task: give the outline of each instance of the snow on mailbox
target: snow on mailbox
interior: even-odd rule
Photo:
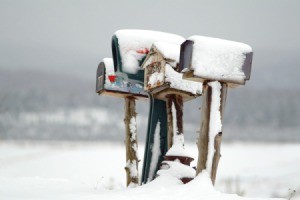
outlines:
[[[180,51],[181,47],[180,44],[175,44],[163,42],[155,42],[152,46],[149,52],[142,65],[145,70],[144,85],[144,89],[153,93],[156,98],[165,100],[167,94],[180,94],[183,98],[183,100],[188,100],[192,99],[201,94],[202,90],[202,85],[194,82],[182,79],[182,74],[178,72],[180,71],[179,66]]]
[[[149,51],[153,43],[159,41],[181,44],[185,40],[180,36],[173,34],[155,31],[126,29],[127,30],[120,30],[116,31],[112,38],[112,51],[113,59],[106,58],[99,64],[97,72],[97,79],[96,92],[99,94],[124,98],[130,96],[137,98],[147,98],[147,93],[143,90],[144,71],[141,67],[141,65]]]
[[[129,29],[127,30],[120,30],[115,33],[112,39],[112,45],[113,57],[115,68],[117,72],[117,76],[120,75],[127,75],[128,79],[142,82],[144,81],[144,71],[141,66],[153,43],[160,41],[167,42],[179,45],[186,40],[178,35],[167,33],[155,31],[147,30],[133,30]]]
[[[191,51],[187,51],[183,58],[184,67],[189,69],[184,72],[184,79],[204,82],[205,80],[225,82],[230,86],[244,85],[246,81],[250,79],[253,52],[251,47],[247,44],[231,41],[215,38],[200,36],[192,36],[184,43],[190,43],[186,46],[190,46],[192,50]]]

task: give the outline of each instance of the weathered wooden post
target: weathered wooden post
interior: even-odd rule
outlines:
[[[126,141],[125,139],[126,147],[126,158],[127,162],[125,167],[127,175],[127,186],[131,184],[133,185],[137,185],[139,184],[138,177],[138,160],[139,162],[137,151],[138,147],[137,138],[136,115],[135,98],[131,97],[126,97],[125,100],[125,119],[124,119],[126,130]]]
[[[213,82],[206,82],[203,86],[203,95],[202,100],[201,115],[202,119],[200,121],[201,125],[199,138],[198,143],[198,147],[199,151],[197,169],[197,174],[203,170],[207,170],[211,174],[211,178],[214,185],[216,176],[218,164],[219,160],[221,156],[220,151],[221,142],[222,138],[222,128],[221,124],[223,116],[223,110],[225,106],[227,90],[227,86],[225,83]],[[212,108],[212,100],[214,97],[217,105],[213,105],[214,107]],[[214,127],[214,123],[218,123],[218,127]],[[214,148],[214,153],[210,151]],[[213,116],[213,113],[217,113],[218,114]],[[216,133],[213,135],[209,134],[211,133]],[[211,169],[208,167],[211,166]]]
[[[179,160],[182,165],[186,165],[184,168],[190,165],[190,163],[193,159],[184,153],[183,117],[183,102],[193,99],[201,95],[202,85],[201,83],[197,83],[190,81],[183,80],[182,76],[179,72],[180,45],[169,44],[162,42],[158,42],[153,44],[148,55],[147,55],[142,66],[145,70],[144,89],[152,94],[156,98],[166,101],[168,124],[168,151],[165,157],[165,161],[163,163],[164,167],[171,165],[171,161]],[[184,183],[186,183],[191,180],[195,175],[192,168],[188,169],[191,173],[185,175],[180,178]]]
[[[126,168],[125,166],[126,174],[126,186],[134,186],[139,184],[138,175],[138,161],[139,161],[137,152],[138,148],[137,137],[136,116],[135,99],[146,99],[148,94],[144,92],[141,84],[137,83],[132,83],[128,87],[128,81],[122,77],[117,77],[115,71],[112,58],[105,58],[99,65],[97,71],[97,76],[96,91],[99,95],[103,95],[116,97],[125,99],[125,116],[124,120],[126,133],[125,139],[126,149]]]
[[[253,55],[251,47],[245,44],[221,39],[198,36],[192,36],[185,42],[189,50],[183,57],[183,62],[186,69],[183,75],[184,79],[203,83],[203,95],[200,125],[200,133],[198,139],[198,153],[197,174],[205,170],[209,173],[214,185],[215,182],[218,164],[221,155],[220,153],[220,149],[222,137],[222,122],[225,104],[226,100],[227,88],[233,88],[245,84],[246,80],[250,80],[250,75]]]

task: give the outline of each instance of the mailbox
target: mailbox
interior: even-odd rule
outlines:
[[[143,88],[143,84],[139,82],[129,81],[126,77],[122,76],[117,76],[115,70],[114,71],[113,59],[109,58],[105,58],[99,65],[97,71],[96,87],[96,91],[98,94],[118,97],[123,98],[127,96],[134,96],[138,98],[145,98],[147,97],[147,93],[145,92]]]
[[[143,82],[144,80],[144,70],[141,66],[150,50],[153,43],[158,42],[166,42],[179,45],[186,40],[183,37],[173,34],[155,31],[145,30],[118,30],[112,38],[112,51],[114,64],[114,68],[117,76],[123,76],[127,78],[132,81]]]
[[[253,54],[252,49],[249,45],[242,43],[215,38],[200,36],[192,36],[186,41],[182,44],[182,48],[185,50],[182,55],[180,62],[180,68],[183,69],[184,75],[184,79],[203,82],[208,80],[213,81],[225,82],[230,87],[235,87],[241,85],[245,85],[245,82],[250,79],[251,68],[252,64],[252,60]]]
[[[182,52],[180,60],[180,68],[184,74],[183,78],[187,80],[203,83],[203,87],[200,128],[198,146],[198,152],[197,175],[205,169],[209,174],[213,184],[215,183],[218,164],[221,156],[220,149],[222,138],[222,127],[223,115],[225,106],[228,87],[232,88],[238,86],[245,85],[245,82],[250,79],[252,60],[253,54],[252,49],[249,45],[237,42],[216,38],[197,36],[192,36],[187,41],[182,44]],[[215,152],[212,154],[208,152]]]

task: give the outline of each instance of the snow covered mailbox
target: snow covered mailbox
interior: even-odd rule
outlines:
[[[246,80],[250,79],[252,60],[253,53],[251,47],[245,44],[236,42],[213,38],[198,36],[191,36],[186,42],[182,44],[186,50],[182,55],[181,60],[182,68],[185,68],[183,77],[184,79],[203,83],[202,102],[201,126],[198,144],[199,154],[197,168],[197,174],[206,169],[209,173],[214,184],[218,164],[220,156],[220,148],[222,133],[222,116],[225,105],[227,89],[227,87],[236,87],[245,84]]]
[[[166,140],[167,128],[166,106],[164,101],[154,99],[143,90],[144,71],[141,67],[141,64],[148,53],[152,44],[158,41],[162,41],[172,43],[181,44],[185,39],[180,36],[172,34],[154,31],[138,30],[120,30],[116,32],[112,38],[112,47],[113,61],[109,59],[104,59],[102,63],[99,65],[97,73],[97,92],[100,94],[118,97],[125,98],[125,109],[126,139],[126,157],[127,163],[126,167],[127,177],[127,185],[138,184],[137,165],[138,160],[136,155],[137,145],[136,141],[137,140],[132,140],[132,136],[136,136],[135,121],[136,116],[135,107],[135,99],[142,97],[150,97],[150,111],[148,121],[148,126],[143,169],[142,182],[145,183],[150,180],[152,180],[163,156],[167,150]],[[154,143],[154,136],[155,130],[159,130],[160,140],[160,144],[157,145],[161,154],[152,154],[152,151],[155,146]]]
[[[193,99],[201,95],[202,89],[202,84],[182,79],[182,75],[180,72],[179,61],[181,50],[181,45],[177,44],[172,44],[164,42],[155,42],[152,46],[142,65],[145,70],[144,87],[145,90],[150,92],[156,98],[166,101],[168,122],[168,147],[169,149],[165,157],[165,161],[163,163],[163,169],[168,168],[174,168],[169,170],[184,168],[183,171],[188,172],[187,174],[176,174],[175,176],[182,180],[182,182],[186,183],[192,179],[195,175],[195,170],[190,167],[190,162],[194,159],[185,153],[184,147],[183,128],[183,102]],[[179,160],[181,164],[172,162],[172,161]],[[161,169],[157,174],[164,173]]]

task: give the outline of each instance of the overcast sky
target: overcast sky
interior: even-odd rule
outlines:
[[[256,81],[279,79],[281,75],[288,76],[288,79],[294,80],[299,77],[300,51],[300,1],[255,0],[244,1],[240,0],[232,1],[162,0],[115,1],[85,0],[5,0],[0,0],[0,68],[24,69],[29,68],[58,71],[64,72],[71,69],[74,73],[86,71],[84,75],[93,77],[98,64],[103,57],[111,57],[110,39],[116,30],[125,28],[146,29],[156,30],[174,33],[187,37],[194,35],[212,36],[246,43],[252,46],[254,51],[253,74]],[[276,71],[275,75],[271,74],[267,75],[267,71]],[[285,83],[295,85],[295,81],[289,81]]]

